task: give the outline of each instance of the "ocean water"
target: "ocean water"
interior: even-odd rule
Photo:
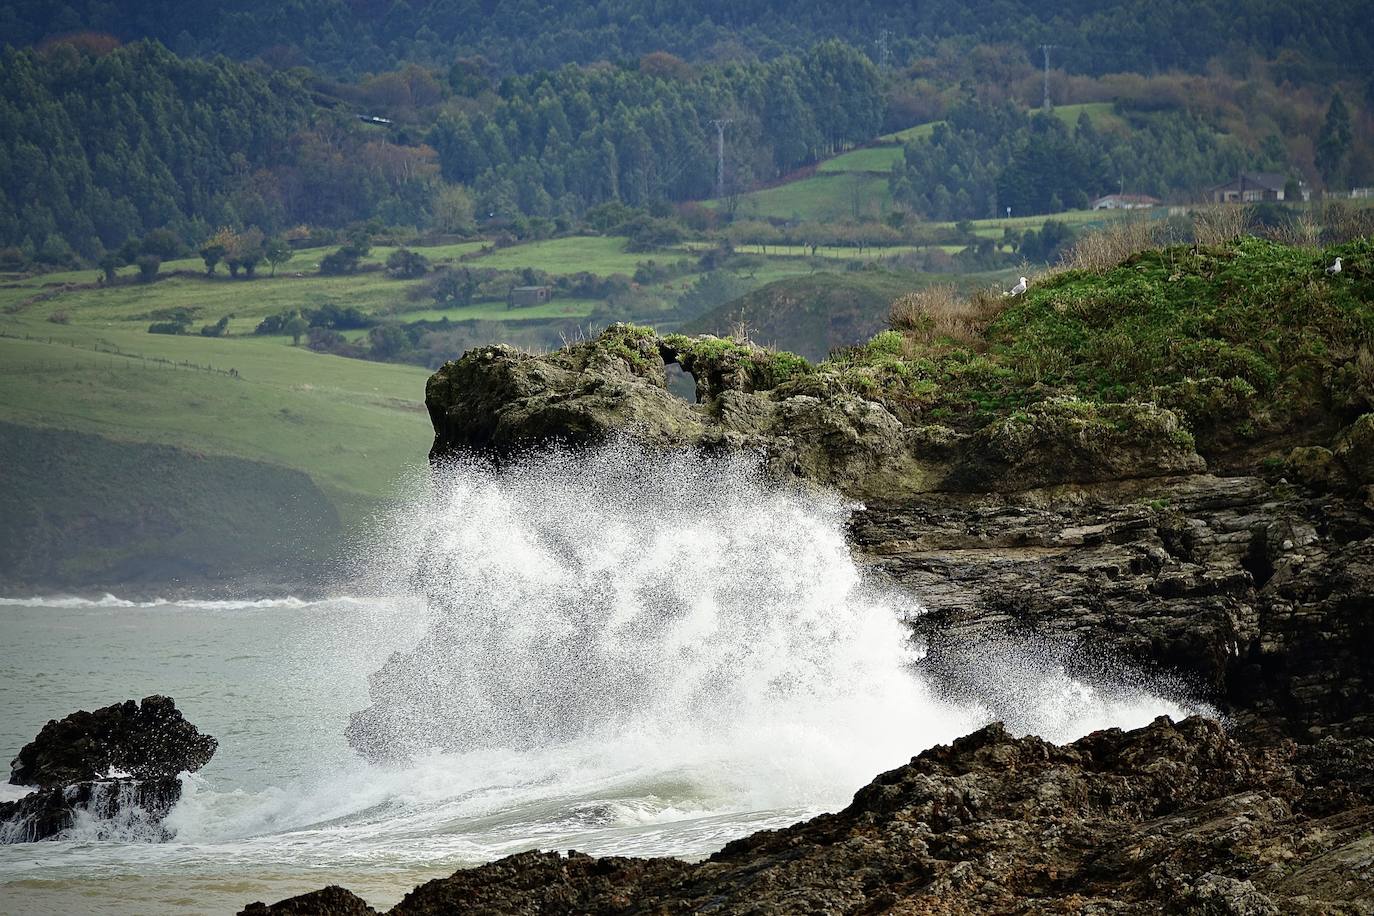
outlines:
[[[923,682],[903,620],[921,612],[918,596],[884,590],[852,562],[842,533],[849,507],[836,499],[768,487],[748,461],[662,460],[616,445],[589,455],[551,450],[497,472],[476,463],[454,464],[423,497],[379,524],[339,576],[341,596],[325,600],[163,601],[21,597],[0,598],[0,754],[9,759],[51,718],[157,692],[172,696],[189,719],[221,741],[212,763],[184,780],[185,796],[171,814],[172,842],[150,843],[135,824],[82,823],[60,841],[0,847],[0,913],[231,913],[243,906],[338,882],[384,908],[425,879],[529,848],[702,858],[734,838],[841,807],[875,775],[999,716],[1054,741],[1191,711],[1133,679],[1088,685],[1072,679],[1045,646],[1001,646],[986,674],[985,702],[954,704]],[[370,751],[364,759],[344,737],[351,723]]]

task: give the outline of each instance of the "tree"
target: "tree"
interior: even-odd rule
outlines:
[[[164,260],[178,258],[184,250],[181,242],[173,232],[166,228],[159,228],[153,230],[145,235],[140,244],[141,253],[155,255]]]
[[[243,269],[250,278],[254,276],[256,267],[264,257],[264,234],[256,227],[251,227],[240,233],[232,233],[226,247],[225,262],[229,268],[232,276],[236,276],[239,269]]]
[[[156,278],[159,272],[161,264],[161,259],[156,255],[149,254],[137,257],[135,261],[139,271],[139,278],[141,282],[150,283]]]
[[[319,267],[319,274],[329,276],[339,276],[354,273],[357,269],[360,258],[357,249],[350,245],[346,245],[322,258]]]
[[[423,276],[429,269],[429,260],[423,255],[405,248],[400,248],[391,253],[386,262],[388,274],[396,278],[415,278]]]
[[[307,333],[309,326],[306,320],[298,314],[293,314],[290,318],[286,320],[282,328],[285,333],[291,335],[293,341],[293,345],[299,346],[301,337]]]
[[[436,193],[432,207],[433,227],[445,233],[466,234],[472,231],[475,225],[473,199],[464,187],[456,185],[445,185]]]
[[[1316,164],[1327,187],[1335,187],[1343,177],[1343,166],[1352,141],[1351,117],[1339,89],[1332,97],[1323,126],[1318,136],[1316,147]]]
[[[275,277],[275,270],[280,266],[289,262],[294,256],[294,251],[283,237],[273,236],[264,243],[263,249],[264,257],[272,267],[271,276]]]
[[[236,260],[231,260],[232,255],[239,249],[241,242],[239,235],[231,228],[226,226],[221,228],[200,247],[199,253],[206,265],[207,275],[213,275],[216,265],[223,262],[229,267],[232,275],[236,275],[239,265]]]
[[[110,252],[103,255],[98,262],[98,266],[103,273],[104,282],[111,284],[115,281],[117,269],[124,264],[122,261],[114,252]]]
[[[468,269],[457,270],[449,268],[443,270],[434,280],[431,289],[436,306],[441,308],[465,306],[471,303],[479,284],[477,280]]]
[[[226,251],[226,246],[212,239],[200,248],[199,253],[205,263],[207,275],[213,275],[216,267],[224,258]]]

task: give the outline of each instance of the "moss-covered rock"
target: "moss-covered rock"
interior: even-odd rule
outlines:
[[[1330,449],[1320,446],[1300,446],[1292,449],[1284,463],[1284,470],[1286,474],[1301,483],[1316,490],[1331,490],[1349,487],[1350,481],[1343,466]]]
[[[1369,413],[1362,416],[1337,436],[1334,454],[1354,481],[1361,485],[1374,484],[1374,413]]]
[[[441,368],[428,383],[427,402],[437,434],[431,456],[437,461],[453,451],[507,452],[551,440],[578,443],[599,441],[623,432],[653,446],[756,452],[774,476],[815,482],[863,499],[893,499],[939,489],[1012,490],[1066,483],[1191,472],[1204,466],[1173,412],[1146,403],[1098,404],[1071,398],[1048,398],[1001,418],[971,434],[931,420],[924,411],[905,411],[875,392],[873,366],[848,363],[809,364],[795,355],[775,352],[744,341],[711,337],[659,336],[646,329],[617,324],[596,338],[541,357],[498,346],[478,349]],[[677,362],[695,378],[699,403],[689,404],[667,391],[663,367]],[[900,358],[901,338],[890,334],[877,337],[864,352],[882,367]]]
[[[955,488],[1010,492],[1068,482],[1091,482],[1200,472],[1206,464],[1195,450],[1193,440],[1172,412],[1147,403],[1097,404],[1063,396],[1047,400],[990,425],[975,433],[949,477]]]

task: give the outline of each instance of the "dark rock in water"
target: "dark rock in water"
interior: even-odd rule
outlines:
[[[1367,766],[1374,740],[1329,738],[1305,747],[1283,741],[1262,750],[1237,742],[1212,720],[1192,718],[1176,724],[1163,718],[1137,731],[1104,730],[1062,747],[1031,737],[1015,739],[999,724],[923,753],[906,765],[879,776],[838,813],[732,842],[704,863],[528,852],[423,884],[390,911],[395,916],[434,916],[438,914],[857,913],[1361,913],[1374,908],[1374,872],[1363,866],[1374,852],[1374,775]],[[244,913],[365,913],[367,909],[311,909],[309,895]]]
[[[340,886],[332,885],[319,890],[284,900],[270,906],[261,902],[252,903],[239,912],[239,916],[376,916],[377,912],[358,896]]]
[[[159,777],[145,780],[118,778],[85,781],[64,786],[40,789],[16,801],[0,804],[0,844],[32,842],[53,838],[75,826],[79,818],[85,817],[91,819],[92,831],[82,838],[105,839],[116,837],[158,841],[170,839],[171,835],[161,824],[181,796],[181,781],[175,777]]]
[[[0,843],[29,842],[51,838],[73,827],[82,816],[92,819],[96,838],[118,832],[156,840],[169,838],[161,822],[181,796],[180,772],[198,770],[209,761],[218,744],[186,721],[169,697],[151,695],[138,704],[131,700],[91,712],[80,711],[46,724],[34,741],[24,747],[12,763],[11,784],[37,787],[37,791],[15,801],[0,804]]]
[[[171,698],[155,695],[143,699],[140,704],[131,700],[89,712],[80,710],[60,720],[50,720],[31,743],[23,747],[11,765],[11,785],[59,786],[104,777],[113,770],[140,779],[175,776],[182,771],[197,771],[210,760],[218,744],[214,738],[201,733],[183,717]]]

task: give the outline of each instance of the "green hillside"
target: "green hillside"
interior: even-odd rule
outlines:
[[[929,275],[868,270],[842,273],[820,273],[809,276],[779,280],[715,310],[687,325],[689,333],[731,334],[742,322],[755,342],[796,353],[817,362],[836,347],[859,344],[887,326],[889,306],[900,296],[937,279]]]
[[[124,441],[84,432],[0,424],[0,556],[0,587],[10,592],[26,587],[162,587],[182,581],[213,584],[246,576],[292,587],[322,579],[331,553],[337,551],[343,531],[335,507],[305,473],[270,464],[168,446]]]

